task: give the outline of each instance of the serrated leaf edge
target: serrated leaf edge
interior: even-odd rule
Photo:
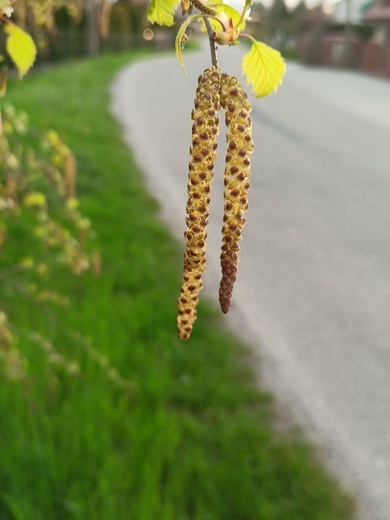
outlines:
[[[174,0],[170,2],[170,7],[160,7],[165,5],[161,3],[161,0],[151,0],[148,6],[146,14],[147,20],[152,23],[156,23],[162,26],[167,26],[169,27],[174,25],[174,14],[181,0]],[[160,14],[163,13],[163,16]]]
[[[34,41],[32,37],[25,31],[16,25],[8,22],[4,27],[4,32],[7,34],[6,47],[7,52],[11,58],[18,70],[19,76],[22,79],[31,68],[35,61],[37,53],[37,49]],[[17,37],[18,39],[18,34],[23,37],[25,44],[26,42],[30,46],[30,50],[31,58],[28,65],[22,68],[20,65],[18,57],[15,54],[12,48],[12,43]]]
[[[243,58],[241,68],[243,74],[246,78],[248,84],[252,86],[253,92],[256,97],[261,98],[265,97],[273,92],[275,92],[282,82],[286,69],[285,63],[279,51],[263,43],[250,38],[252,42],[252,46],[250,50]],[[266,76],[262,83],[262,86],[256,88],[258,82],[253,78],[259,62],[261,62],[263,70]],[[276,81],[270,81],[269,77],[271,69],[276,70],[279,68]],[[256,60],[256,65],[251,65],[248,69],[248,60]],[[257,49],[258,55],[255,54]],[[267,52],[262,52],[263,49]]]

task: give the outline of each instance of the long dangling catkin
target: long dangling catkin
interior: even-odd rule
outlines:
[[[193,120],[192,135],[192,144],[190,148],[191,159],[189,163],[187,214],[186,220],[187,228],[184,234],[186,242],[186,248],[184,256],[184,266],[181,293],[178,299],[178,314],[177,323],[179,337],[184,340],[189,339],[196,316],[196,309],[202,284],[201,278],[205,268],[206,259],[205,255],[206,227],[208,223],[210,198],[210,187],[213,176],[216,153],[219,122],[221,73],[216,67],[210,67],[199,78],[194,107],[191,115]]]
[[[221,81],[221,105],[225,110],[225,119],[228,132],[226,137],[228,145],[224,177],[224,212],[222,232],[222,240],[221,265],[222,277],[219,290],[219,300],[222,311],[226,313],[230,309],[233,288],[237,273],[239,245],[242,230],[246,222],[245,213],[248,208],[248,196],[250,167],[250,155],[253,151],[252,126],[250,115],[251,107],[248,97],[236,78],[223,73]]]

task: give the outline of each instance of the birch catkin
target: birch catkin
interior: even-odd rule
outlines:
[[[196,316],[196,309],[203,284],[201,278],[205,269],[206,259],[205,254],[206,228],[209,216],[210,190],[216,156],[220,103],[221,73],[216,67],[210,67],[199,78],[194,107],[192,114],[193,125],[192,130],[192,144],[190,148],[191,159],[189,163],[187,214],[186,220],[187,228],[184,234],[186,242],[186,249],[184,255],[184,266],[181,290],[178,302],[178,315],[177,322],[179,337],[183,339],[189,339]]]
[[[253,151],[252,128],[250,114],[251,106],[246,94],[236,78],[223,73],[221,81],[221,105],[225,110],[225,119],[228,132],[226,137],[228,145],[224,177],[224,212],[222,232],[222,240],[221,265],[222,277],[219,290],[219,299],[222,311],[226,314],[230,307],[233,288],[237,273],[239,245],[241,238],[241,232],[245,223],[245,213],[248,208],[248,201],[247,197],[249,186],[250,162],[250,155]]]

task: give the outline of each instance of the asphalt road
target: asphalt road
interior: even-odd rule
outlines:
[[[319,447],[326,463],[356,495],[360,503],[359,517],[363,520],[390,520],[390,82],[356,73],[307,68],[288,63],[286,79],[277,93],[262,101],[252,99],[255,149],[252,159],[250,206],[241,249],[239,271],[231,310],[225,322],[250,341],[261,358],[258,369],[269,388],[276,394],[282,410],[300,424]],[[188,80],[174,57],[160,57],[137,63],[122,72],[113,86],[113,110],[123,124],[126,138],[133,149],[151,190],[161,202],[163,217],[177,236],[183,238],[188,154],[191,132],[190,114],[198,75],[210,64],[206,53],[185,53]],[[208,270],[205,293],[216,299],[219,280],[219,261],[224,147],[222,138],[217,177],[213,184],[212,201],[213,206],[208,239]],[[239,76],[240,49],[234,48],[220,52],[220,68]]]

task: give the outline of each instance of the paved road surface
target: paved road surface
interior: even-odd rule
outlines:
[[[327,463],[359,497],[361,520],[390,520],[390,82],[349,72],[309,69],[290,63],[284,84],[275,95],[261,101],[253,100],[254,139],[256,148],[253,155],[249,214],[243,241],[233,307],[226,322],[250,340],[262,358],[261,375],[286,411],[305,426],[305,430],[320,447]],[[204,53],[186,53],[186,64],[190,79],[185,78],[174,57],[161,57],[138,63],[123,71],[113,87],[113,110],[123,123],[127,140],[133,147],[151,190],[162,203],[163,215],[177,236],[183,237],[188,153],[191,131],[190,115],[197,77],[210,62]],[[214,203],[208,241],[208,271],[205,293],[216,297],[219,278],[219,259],[222,194],[221,177],[224,153],[221,144],[218,180],[214,181],[212,197]],[[223,49],[220,55],[220,67],[239,76],[239,49]]]

